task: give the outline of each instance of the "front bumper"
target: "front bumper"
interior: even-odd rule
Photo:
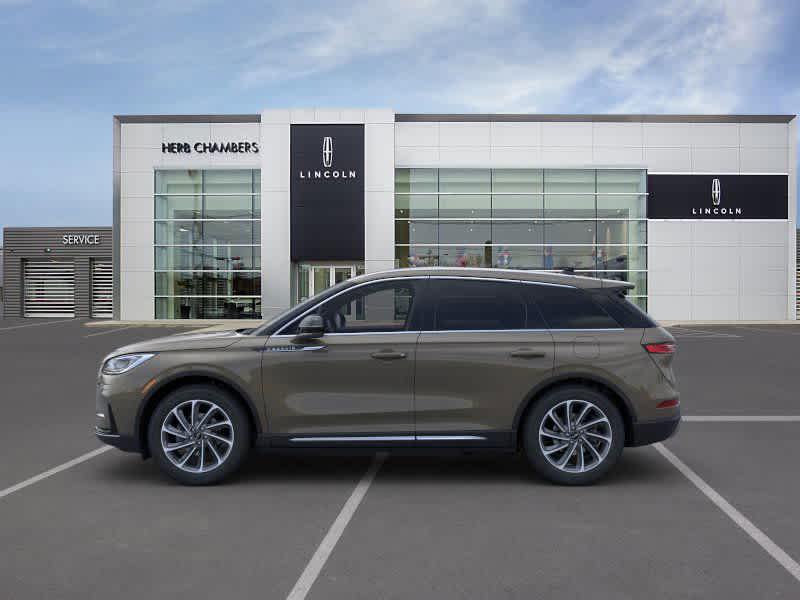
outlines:
[[[135,437],[121,434],[117,426],[113,411],[110,405],[102,394],[99,387],[96,398],[95,435],[102,442],[127,452],[141,452],[139,440]]]
[[[668,439],[674,435],[678,431],[681,420],[680,414],[668,419],[644,422],[634,423],[632,427],[631,438],[627,446],[639,446],[651,444]]]
[[[105,444],[113,446],[125,452],[141,452],[141,448],[137,439],[128,436],[124,436],[113,432],[95,427],[95,434],[98,439]]]

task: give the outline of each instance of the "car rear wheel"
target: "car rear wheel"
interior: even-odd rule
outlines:
[[[220,482],[238,469],[250,449],[250,428],[247,414],[238,402],[222,389],[205,385],[191,385],[179,389],[166,396],[157,406],[150,420],[148,428],[148,440],[151,453],[162,470],[181,483],[189,485],[206,485]]]
[[[583,485],[593,483],[608,473],[618,460],[624,446],[625,433],[623,420],[616,406],[603,394],[591,388],[580,386],[571,386],[551,391],[538,401],[529,414],[523,427],[523,437],[524,449],[528,459],[536,471],[551,482],[568,485]]]

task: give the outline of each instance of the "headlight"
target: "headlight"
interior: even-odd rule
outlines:
[[[102,371],[105,374],[112,375],[121,374],[131,370],[154,356],[154,354],[140,353],[142,354],[129,354],[117,356],[109,359],[103,364]]]

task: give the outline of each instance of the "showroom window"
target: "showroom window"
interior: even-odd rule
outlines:
[[[627,297],[646,310],[647,301],[647,266],[646,171],[641,169],[449,169],[399,168],[395,171],[395,220],[396,266],[464,266],[548,270],[573,269],[577,274],[629,281],[636,285]]]
[[[261,269],[260,170],[156,170],[154,203],[155,315],[156,319],[193,318],[261,318]]]

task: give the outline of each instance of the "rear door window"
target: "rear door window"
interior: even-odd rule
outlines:
[[[619,328],[620,324],[613,318],[583,290],[578,288],[532,284],[522,284],[527,303],[537,306],[540,310],[548,327],[553,330],[564,329],[612,329]]]
[[[526,305],[522,298],[519,283],[461,279],[432,279],[428,282],[429,318],[431,329],[435,331],[502,330],[526,329]]]

